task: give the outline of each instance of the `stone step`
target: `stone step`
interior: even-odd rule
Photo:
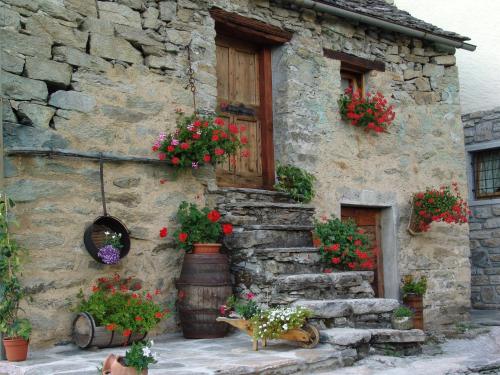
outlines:
[[[310,226],[271,225],[263,225],[251,226],[235,227],[232,235],[224,237],[224,245],[233,252],[241,249],[260,248],[287,247],[312,247],[312,235]]]
[[[217,204],[244,202],[271,202],[294,203],[295,201],[287,194],[282,192],[267,190],[243,188],[220,188],[218,189],[209,190],[209,193],[214,196]]]
[[[270,248],[256,249],[252,248],[235,251],[231,253],[232,266],[235,273],[246,273],[251,276],[258,277],[264,275],[265,279],[271,279],[274,275],[287,274],[304,274],[312,272],[320,272],[322,267],[320,261],[320,255],[317,248],[311,247],[295,247],[291,248]]]
[[[253,202],[249,201],[236,203],[222,204],[218,205],[218,210],[222,213],[224,221],[235,225],[246,225],[250,224],[259,225],[288,225],[291,223],[298,225],[312,226],[314,222],[314,207],[295,203],[258,202]]]
[[[391,316],[393,311],[399,306],[399,302],[395,299],[375,298],[359,298],[355,299],[342,299],[320,300],[298,300],[292,304],[300,306],[313,310],[314,318],[320,322],[322,326],[330,328],[331,327],[374,328],[391,328]]]
[[[273,282],[273,287],[271,297],[271,303],[277,304],[290,303],[299,300],[303,300],[356,298],[366,298],[373,297],[374,293],[370,284],[373,279],[373,271],[353,271],[351,272],[315,273],[292,275],[283,275],[277,276]]]

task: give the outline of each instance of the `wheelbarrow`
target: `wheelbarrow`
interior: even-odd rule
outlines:
[[[319,342],[320,336],[318,329],[310,324],[306,323],[300,328],[290,329],[282,334],[278,339],[280,339],[297,342],[301,347],[309,349],[316,347]],[[249,320],[235,318],[219,317],[215,320],[219,322],[224,322],[246,333],[253,338],[253,343],[252,347],[254,351],[258,351],[258,339],[253,337],[253,328]],[[263,348],[267,346],[267,341],[265,338],[261,340]]]

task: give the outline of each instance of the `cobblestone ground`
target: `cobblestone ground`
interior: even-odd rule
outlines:
[[[320,375],[453,375],[500,374],[500,326],[481,329],[482,332],[490,331],[472,338],[473,334],[464,334],[465,338],[450,340],[438,346],[425,346],[423,355],[416,357],[402,357],[377,355],[368,357],[358,362],[354,366],[331,371],[315,372],[310,375]]]

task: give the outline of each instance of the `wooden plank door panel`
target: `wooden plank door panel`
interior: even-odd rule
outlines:
[[[374,264],[374,281],[372,284],[376,297],[382,298],[384,296],[383,269],[383,262],[381,244],[381,234],[380,213],[380,209],[375,208],[353,207],[347,207],[343,206],[341,209],[341,219],[344,220],[353,219],[359,228],[363,229],[368,238],[371,243],[372,248],[375,248],[375,253],[373,258]]]
[[[240,139],[244,138],[247,142],[242,148],[249,151],[249,157],[242,157],[240,153],[233,156],[231,161],[220,165],[216,170],[218,186],[245,187],[261,188],[264,186],[263,171],[262,133],[261,108],[260,54],[259,49],[252,45],[226,38],[217,38],[216,42],[217,50],[217,62],[218,96],[217,101],[219,110],[227,124],[236,124],[241,131],[237,134]],[[233,109],[240,106],[245,109],[245,113],[239,113]],[[232,110],[228,112],[227,105],[233,106]]]

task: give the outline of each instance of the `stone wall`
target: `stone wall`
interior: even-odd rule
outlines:
[[[1,11],[7,16],[1,19],[2,69],[3,110],[5,147],[51,147],[84,151],[109,152],[119,155],[152,157],[150,146],[158,132],[174,128],[176,107],[190,112],[191,94],[186,90],[187,44],[191,42],[198,94],[197,101],[201,110],[214,110],[217,91],[215,71],[215,27],[207,9],[215,5],[295,32],[290,42],[273,50],[275,151],[278,161],[294,163],[313,172],[318,178],[316,205],[319,214],[338,214],[345,193],[366,190],[394,194],[397,232],[395,240],[399,269],[395,278],[409,272],[429,275],[430,287],[425,301],[427,322],[432,329],[464,319],[469,306],[470,280],[466,226],[438,226],[426,234],[411,238],[405,230],[409,213],[409,199],[414,190],[456,181],[465,189],[464,157],[457,74],[454,56],[415,40],[309,11],[297,12],[270,1],[188,1],[118,0],[114,1],[75,0],[0,0]],[[16,156],[5,158],[7,191],[18,201],[17,215],[21,225],[15,230],[20,243],[30,250],[24,280],[34,299],[25,309],[34,323],[34,345],[68,340],[72,313],[68,310],[79,288],[87,289],[95,278],[115,270],[143,278],[146,287],[162,287],[165,301],[174,298],[173,280],[178,274],[182,256],[169,243],[158,238],[158,229],[164,225],[173,229],[175,210],[182,199],[204,202],[204,186],[215,182],[210,171],[182,174],[175,179],[168,167],[127,163],[106,163],[105,177],[110,213],[122,219],[131,229],[132,251],[119,266],[105,268],[96,264],[85,252],[82,241],[83,228],[101,213],[97,163],[83,160]],[[382,91],[396,106],[397,119],[388,134],[372,136],[340,122],[336,101],[340,92],[339,62],[323,57],[322,48],[340,50],[366,58],[376,58],[386,63],[386,73],[372,72],[366,76],[369,89]],[[175,329],[173,320],[159,330]]]
[[[500,308],[500,237],[500,199],[475,201],[471,207],[470,226],[470,236],[472,279],[472,305],[476,308],[496,309]],[[492,110],[471,113],[462,116],[464,126],[465,144],[467,148],[472,146],[476,149],[485,149],[492,148],[492,143],[496,143],[496,148],[500,147],[500,107]],[[470,180],[472,187],[474,182],[471,167]]]

